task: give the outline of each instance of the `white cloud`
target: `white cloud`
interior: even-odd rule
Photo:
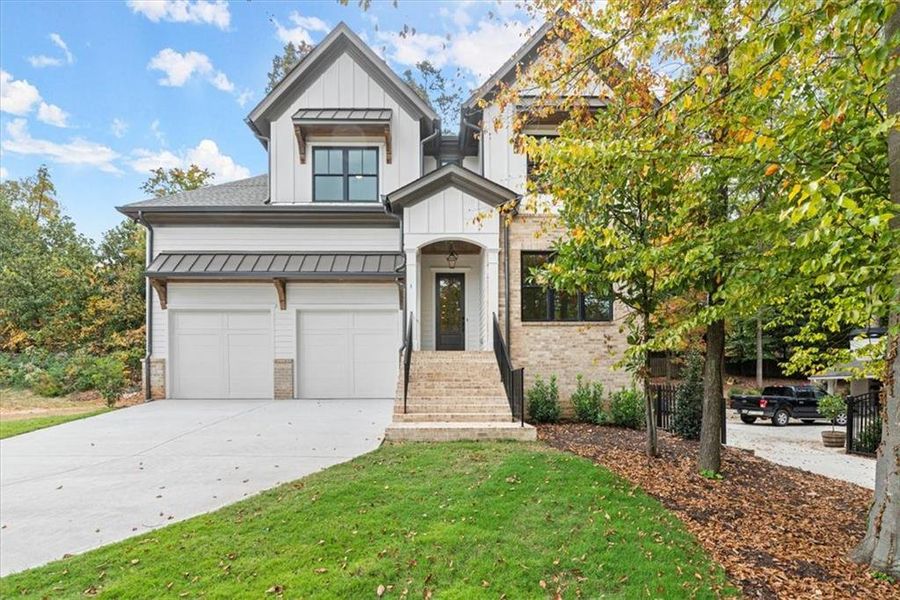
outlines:
[[[34,68],[57,67],[66,64],[70,65],[74,63],[74,56],[69,49],[66,43],[58,33],[51,33],[49,36],[51,42],[61,50],[63,54],[63,58],[48,56],[42,54],[28,57],[29,62]]]
[[[8,170],[4,167],[0,166],[0,179],[7,179],[9,175]]]
[[[45,55],[36,55],[34,56],[29,56],[28,60],[32,67],[36,68],[55,67],[63,65],[63,59],[52,57]]]
[[[210,171],[215,174],[215,182],[220,183],[250,177],[249,169],[236,163],[230,156],[221,153],[220,149],[214,141],[209,139],[203,139],[193,148],[178,154],[168,150],[162,150],[155,152],[145,149],[137,149],[132,153],[133,158],[128,162],[136,172],[145,173],[160,167],[167,169],[174,168],[188,168],[191,164],[195,164]]]
[[[5,71],[0,70],[0,111],[20,116],[28,114],[41,99],[38,89],[25,80],[15,80],[11,74]]]
[[[272,20],[276,28],[276,34],[279,40],[284,44],[291,42],[296,45],[301,44],[313,44],[311,32],[327,32],[331,29],[328,24],[320,18],[312,16],[304,16],[295,11],[290,14],[288,18],[294,26],[290,27],[283,26],[278,20],[273,18]]]
[[[29,115],[37,107],[37,117],[39,121],[58,127],[66,127],[68,114],[59,107],[48,103],[43,100],[37,88],[25,80],[15,80],[10,73],[0,70],[0,111],[19,116]]]
[[[0,147],[5,152],[26,155],[37,155],[43,159],[62,164],[80,165],[93,167],[105,172],[116,173],[120,172],[113,163],[120,155],[106,146],[80,138],[74,138],[66,143],[60,143],[33,138],[27,128],[27,123],[25,119],[18,118],[9,123],[6,128],[7,137],[0,141]]]
[[[186,0],[129,0],[127,4],[134,13],[143,15],[154,23],[164,21],[184,23],[210,24],[226,31],[230,25],[230,12],[226,0],[218,0],[214,1],[200,0],[193,2]]]
[[[252,93],[248,90],[238,92],[235,86],[223,72],[216,69],[207,55],[192,50],[182,54],[170,48],[165,48],[155,55],[148,64],[148,69],[161,71],[166,75],[158,80],[159,85],[171,87],[182,87],[195,76],[201,77],[218,90],[234,95],[242,107]]]
[[[120,118],[116,117],[112,121],[110,125],[110,130],[113,135],[118,138],[123,138],[129,127],[128,123],[124,120]]]
[[[55,105],[44,102],[41,102],[38,109],[37,115],[37,119],[42,122],[48,124],[58,127],[67,127],[68,114],[59,107]]]
[[[62,51],[64,57],[53,57],[42,54],[28,57],[29,62],[34,68],[57,67],[66,64],[70,65],[74,63],[74,56],[61,36],[57,33],[52,33],[48,35],[52,43]]]
[[[54,45],[55,45],[63,51],[67,64],[74,64],[74,57],[67,45],[60,35],[57,33],[52,33],[48,36]]]
[[[244,90],[237,95],[237,101],[239,106],[243,107],[251,100],[252,100],[255,95],[251,90]]]
[[[150,125],[151,132],[159,143],[164,146],[167,143],[165,133],[162,131],[159,119],[155,119]]]
[[[398,32],[379,32],[378,38],[387,45],[387,59],[404,66],[411,66],[426,59],[439,69],[447,65],[453,65],[474,75],[480,82],[492,74],[524,43],[529,24],[519,20],[509,20],[503,21],[484,19],[478,22],[473,29],[465,29],[470,17],[459,7],[455,12],[445,11],[442,16],[450,18],[460,29],[447,37],[426,33],[419,33],[402,35]]]

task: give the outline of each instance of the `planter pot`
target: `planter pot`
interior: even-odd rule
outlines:
[[[822,436],[823,442],[825,447],[845,447],[845,433],[841,431],[823,431]]]

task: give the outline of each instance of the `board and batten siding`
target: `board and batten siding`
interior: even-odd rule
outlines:
[[[253,227],[217,226],[157,226],[154,231],[154,253],[205,251],[256,252],[284,251],[289,252],[336,252],[349,251],[372,252],[398,252],[400,240],[398,228],[330,227]]]
[[[273,327],[273,358],[295,358],[297,347],[297,334],[296,315],[299,310],[329,310],[364,308],[400,310],[398,286],[394,283],[350,283],[288,282],[286,310],[279,309],[275,288],[271,283],[209,282],[169,282],[168,287],[168,310],[161,310],[155,291],[153,295],[153,358],[168,358],[169,338],[169,311],[188,310],[271,310]]]
[[[299,203],[312,201],[312,148],[317,145],[341,145],[341,140],[334,138],[312,138],[308,139],[305,165],[300,163],[298,143],[295,136],[292,119],[297,110],[308,108],[388,108],[392,110],[392,163],[387,164],[383,140],[362,140],[358,138],[348,138],[343,145],[366,145],[379,147],[379,193],[385,194],[418,178],[420,170],[420,123],[408,113],[348,54],[342,54],[281,113],[271,123],[270,162],[272,173],[270,179],[270,194],[273,203]]]
[[[495,209],[473,196],[453,187],[448,187],[404,209],[404,226],[407,237],[404,242],[407,248],[415,247],[433,240],[458,238],[467,239],[487,247],[499,248],[499,218]]]

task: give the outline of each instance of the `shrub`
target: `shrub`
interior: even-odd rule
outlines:
[[[98,358],[94,362],[91,378],[93,386],[103,397],[109,407],[113,407],[119,399],[127,386],[125,363],[117,357],[108,356]]]
[[[842,397],[834,395],[827,395],[820,399],[818,403],[818,411],[821,416],[832,423],[832,432],[834,429],[834,422],[838,417],[846,412],[846,402]]]
[[[729,393],[729,397],[732,397],[740,395],[761,395],[761,390],[757,388],[753,387],[744,388],[736,386],[730,389]]]
[[[536,377],[534,383],[527,393],[528,407],[529,413],[534,421],[538,423],[547,423],[558,422],[560,415],[560,409],[556,375],[552,375],[548,384],[540,376]]]
[[[703,383],[703,354],[693,349],[687,355],[682,373],[683,379],[676,392],[672,427],[673,433],[684,439],[695,440],[700,438],[702,418]]]
[[[54,397],[62,395],[66,393],[61,371],[57,369],[51,370],[36,369],[31,371],[26,375],[25,380],[27,386],[37,394],[41,396],[50,397]]]
[[[880,418],[876,418],[866,427],[860,432],[855,444],[856,449],[863,452],[875,453],[880,445],[882,433],[882,423]]]
[[[601,422],[603,388],[602,384],[598,382],[585,382],[583,376],[579,374],[577,377],[577,386],[571,397],[571,400],[577,417],[580,422],[591,423],[597,423]]]
[[[609,416],[611,424],[634,429],[640,429],[644,427],[645,422],[643,398],[641,393],[634,389],[623,389],[611,394],[609,400]]]

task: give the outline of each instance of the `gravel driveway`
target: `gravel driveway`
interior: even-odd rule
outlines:
[[[830,430],[831,426],[825,423],[805,424],[793,420],[786,427],[776,427],[766,420],[749,425],[736,420],[729,419],[727,426],[727,444],[739,448],[754,450],[757,456],[779,464],[796,467],[808,471],[859,485],[874,490],[875,474],[875,459],[847,454],[843,448],[824,448],[820,432]]]
[[[352,458],[378,447],[391,417],[393,399],[376,400],[279,401],[263,400],[161,400],[1,440],[0,452],[0,574],[4,575],[113,542],[215,509],[261,491]]]

